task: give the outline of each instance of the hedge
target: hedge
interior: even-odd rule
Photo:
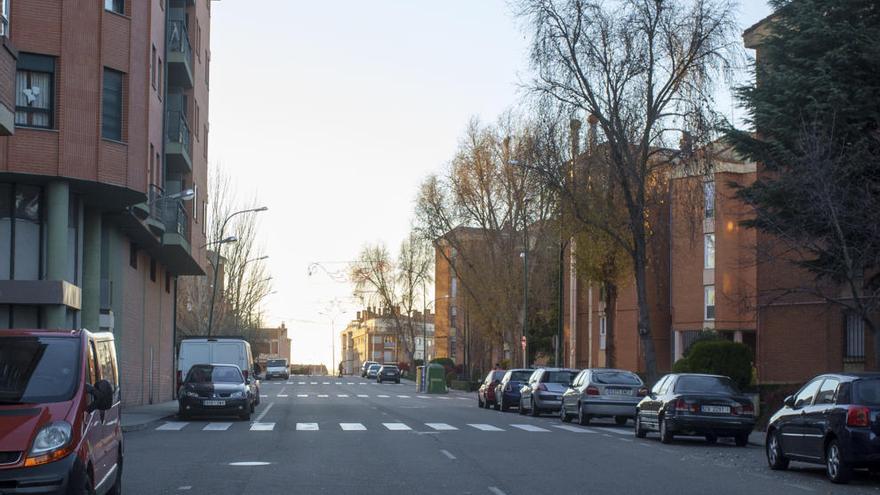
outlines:
[[[752,366],[753,358],[750,349],[744,344],[723,340],[704,340],[696,343],[690,348],[687,357],[676,362],[673,367],[673,372],[684,373],[702,373],[722,375],[730,377],[737,386],[741,389],[748,387],[752,379]]]

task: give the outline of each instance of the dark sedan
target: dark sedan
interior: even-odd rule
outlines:
[[[772,469],[780,470],[788,467],[790,460],[821,464],[825,464],[827,477],[834,483],[847,483],[851,478],[855,468],[880,468],[880,373],[841,373],[822,375],[811,380],[792,396],[786,398],[783,407],[772,416],[767,428],[765,445],[768,463]]]
[[[756,421],[754,406],[749,397],[740,394],[731,380],[726,376],[695,374],[669,374],[661,378],[646,397],[639,402],[636,412],[635,435],[639,438],[644,438],[648,431],[659,431],[662,443],[670,443],[676,435],[690,435],[703,436],[712,444],[719,437],[733,437],[737,446],[746,446]]]
[[[486,408],[495,407],[496,402],[495,387],[499,384],[505,373],[503,370],[493,370],[485,377],[478,391],[478,406],[481,408]]]
[[[519,404],[520,398],[520,390],[523,384],[527,382],[534,371],[533,369],[515,369],[506,371],[498,385],[496,385],[495,392],[496,402],[494,406],[496,410],[507,411],[511,406]]]
[[[237,365],[218,365],[198,364],[191,367],[179,391],[179,416],[184,419],[194,414],[217,415],[236,415],[248,421],[255,406],[255,399],[248,386],[247,382]]]
[[[390,365],[386,364],[381,366],[378,370],[376,376],[377,382],[390,381],[400,384],[400,378],[401,377],[399,368],[395,365]]]

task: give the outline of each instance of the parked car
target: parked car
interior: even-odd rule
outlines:
[[[179,406],[178,415],[181,419],[185,419],[192,415],[236,415],[245,420],[249,420],[251,414],[255,408],[255,398],[250,386],[252,378],[245,378],[238,366],[226,364],[196,364],[191,367],[179,391],[178,398]]]
[[[563,393],[559,419],[568,423],[574,416],[580,425],[588,425],[593,418],[602,417],[613,417],[617,425],[623,425],[636,415],[636,406],[647,393],[644,383],[638,375],[626,370],[597,368],[583,370],[573,380],[570,387]]]
[[[49,331],[45,330],[3,330],[0,334],[0,460],[0,493],[121,493],[124,452],[120,416],[120,392],[114,338],[109,332],[94,333],[84,330]]]
[[[813,463],[825,464],[827,477],[834,483],[847,483],[851,479],[854,468],[880,468],[880,437],[877,433],[880,428],[880,373],[838,373],[818,376],[807,383],[795,394],[785,399],[783,407],[772,416],[767,427],[765,446],[768,464],[775,470],[787,469],[791,460]]]
[[[181,341],[178,359],[177,387],[181,386],[191,367],[195,364],[232,364],[238,366],[245,378],[252,378],[250,385],[255,389],[256,405],[260,404],[260,383],[255,362],[248,342],[240,338],[213,337],[209,338],[188,338]]]
[[[754,406],[750,398],[741,394],[731,380],[725,376],[698,374],[667,374],[659,380],[648,395],[638,403],[634,432],[637,438],[644,438],[648,431],[658,430],[662,443],[670,443],[676,435],[692,435],[705,436],[707,442],[714,443],[718,437],[733,437],[737,446],[746,446],[756,421]]]
[[[495,410],[507,411],[514,405],[518,405],[520,397],[520,390],[522,386],[529,378],[534,371],[533,369],[513,369],[505,372],[500,382],[496,385],[495,392],[496,403],[494,404]]]
[[[361,377],[367,377],[367,372],[370,366],[380,364],[374,361],[365,361],[362,366],[361,375]]]
[[[374,379],[377,378],[378,372],[381,367],[381,365],[377,363],[370,364],[366,371],[366,378],[370,379]]]
[[[478,390],[478,406],[481,408],[495,407],[496,400],[495,389],[500,382],[506,372],[502,370],[493,370],[495,371],[490,371],[481,384]]]
[[[519,410],[520,414],[524,414],[528,411],[533,416],[538,416],[543,412],[558,412],[562,403],[562,398],[574,378],[578,374],[578,370],[572,369],[550,368],[540,368],[533,373],[526,384],[521,387],[520,393]]]
[[[283,359],[271,359],[267,361],[265,375],[264,374],[266,380],[270,380],[274,377],[280,378],[286,380],[288,380],[290,376],[290,369],[287,360]]]
[[[401,376],[400,371],[397,365],[389,364],[384,364],[378,369],[376,377],[377,382],[381,383],[384,381],[393,381],[399,384]]]

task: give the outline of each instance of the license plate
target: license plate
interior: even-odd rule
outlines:
[[[607,395],[619,395],[623,396],[624,395],[628,396],[631,395],[631,391],[628,389],[615,389],[607,388],[609,389],[605,389],[606,396]]]
[[[715,413],[730,414],[730,406],[721,406],[703,405],[700,410],[705,413]]]
[[[226,401],[222,400],[207,400],[203,401],[203,406],[224,406],[226,405]]]

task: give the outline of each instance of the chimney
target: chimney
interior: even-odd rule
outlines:
[[[588,128],[587,139],[588,153],[591,155],[596,152],[597,144],[597,130],[598,118],[595,114],[591,113],[588,118],[589,130]]]
[[[573,158],[575,161],[580,153],[579,146],[579,134],[581,126],[581,121],[577,119],[570,119],[570,129],[571,149]]]

